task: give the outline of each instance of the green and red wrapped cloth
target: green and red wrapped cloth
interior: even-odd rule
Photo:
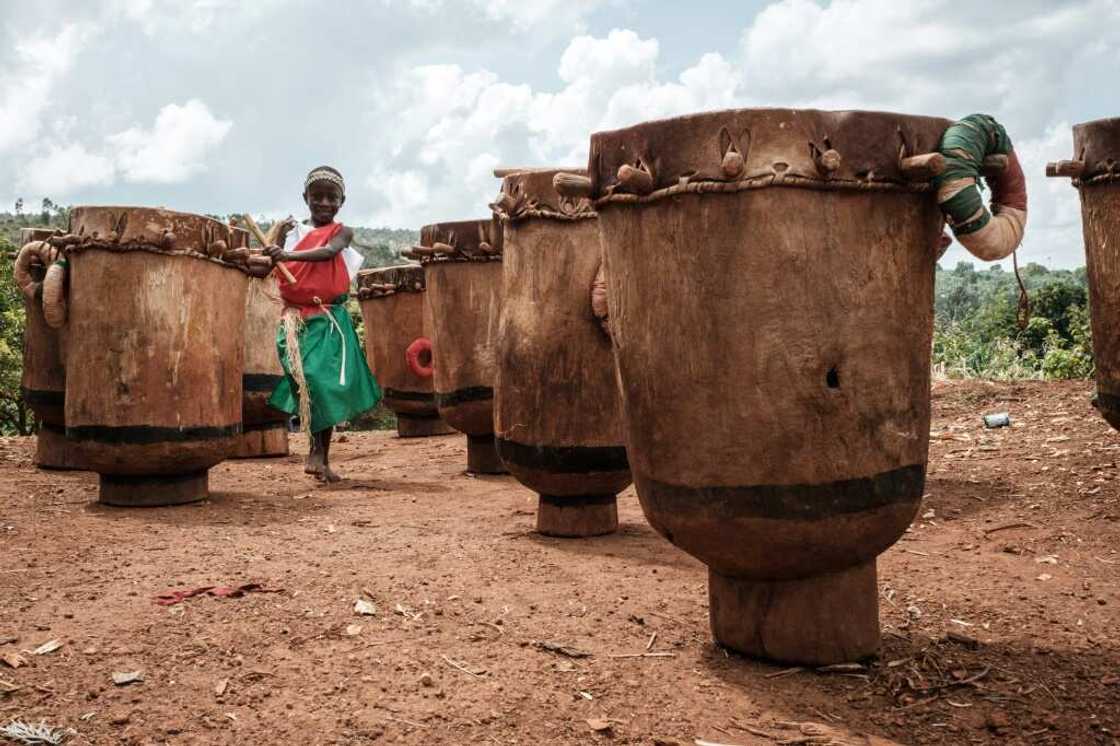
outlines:
[[[1027,197],[1025,177],[1006,130],[993,117],[983,114],[973,114],[951,125],[942,136],[939,151],[946,159],[946,169],[933,180],[940,208],[958,240],[977,257],[989,261],[1001,259],[1012,253],[1021,242],[1025,228],[1027,213]],[[985,206],[979,188],[979,179],[983,175],[991,188],[993,212]],[[992,155],[1007,156],[1006,168],[985,170],[984,159]]]

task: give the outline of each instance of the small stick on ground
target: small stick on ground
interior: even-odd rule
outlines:
[[[664,652],[642,652],[644,653],[624,654],[612,654],[607,657],[614,659],[650,658],[661,658],[676,657],[676,653]]]
[[[646,652],[651,651],[654,644],[658,636],[658,632],[654,632],[651,636],[645,648]]]
[[[732,720],[732,726],[739,729],[754,735],[770,739],[775,739],[777,736],[759,728],[739,723],[738,721]]]
[[[444,661],[453,667],[475,678],[482,678],[482,674],[474,672],[463,665],[451,659],[447,655],[441,656]]]
[[[982,531],[986,535],[996,532],[1009,529],[1026,527],[1029,528],[1042,528],[1038,525],[1030,522],[1020,521],[1022,522],[1015,522],[988,529]]]
[[[474,623],[477,625],[487,626],[497,631],[500,635],[504,635],[504,630],[498,625],[494,623],[486,621],[482,621]]]
[[[803,667],[794,667],[771,673],[765,675],[764,678],[770,679],[774,679],[801,672],[805,670]]]

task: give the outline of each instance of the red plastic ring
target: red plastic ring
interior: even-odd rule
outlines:
[[[431,341],[425,337],[419,337],[408,346],[405,353],[406,361],[411,371],[420,378],[431,378],[434,372],[433,359],[433,347]]]

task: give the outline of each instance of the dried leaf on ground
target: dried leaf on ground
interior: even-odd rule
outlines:
[[[118,686],[122,686],[134,683],[143,682],[144,679],[141,671],[134,671],[132,672],[113,672],[112,677],[113,683]]]
[[[11,668],[18,668],[27,664],[26,660],[16,651],[12,650],[0,654],[0,661],[2,661]]]
[[[63,647],[63,643],[57,639],[53,639],[43,643],[32,651],[33,654],[39,656],[48,654],[57,650]]]
[[[49,726],[42,720],[37,724],[26,723],[18,720],[13,720],[0,729],[0,735],[14,742],[36,746],[58,746],[66,742],[71,737],[78,734],[72,729]]]

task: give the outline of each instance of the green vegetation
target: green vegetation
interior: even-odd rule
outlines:
[[[997,267],[980,270],[964,261],[950,270],[937,268],[935,294],[935,321],[932,362],[935,374],[951,378],[1022,379],[1082,379],[1091,377],[1094,371],[1089,324],[1086,270],[1050,270],[1038,264],[1028,264],[1020,271],[1030,296],[1030,318],[1022,329],[1017,320],[1019,288],[1014,274]],[[12,279],[12,265],[20,228],[38,226],[67,227],[68,209],[44,200],[38,211],[28,213],[20,202],[13,213],[0,213],[0,339],[0,434],[28,434],[35,426],[21,399],[19,391],[21,370],[24,315],[22,298]],[[356,247],[367,258],[367,268],[402,263],[399,252],[419,240],[417,231],[356,228]],[[381,406],[351,425],[355,429],[390,429],[396,426],[392,413]],[[364,329],[356,301],[349,308],[360,338],[364,338]]]
[[[1094,371],[1089,322],[1086,270],[1050,270],[1033,262],[1020,269],[1030,297],[1030,317],[1024,328],[1020,328],[1017,318],[1019,290],[1015,275],[996,267],[978,272],[971,263],[963,262],[948,271],[938,268],[935,290],[935,323],[933,347],[933,364],[936,374],[952,378],[1019,379],[1071,379],[1091,377]]]
[[[29,435],[33,430],[32,416],[22,399],[21,388],[23,335],[25,315],[22,294],[16,286],[12,274],[16,245],[0,234],[0,309],[0,435]]]

